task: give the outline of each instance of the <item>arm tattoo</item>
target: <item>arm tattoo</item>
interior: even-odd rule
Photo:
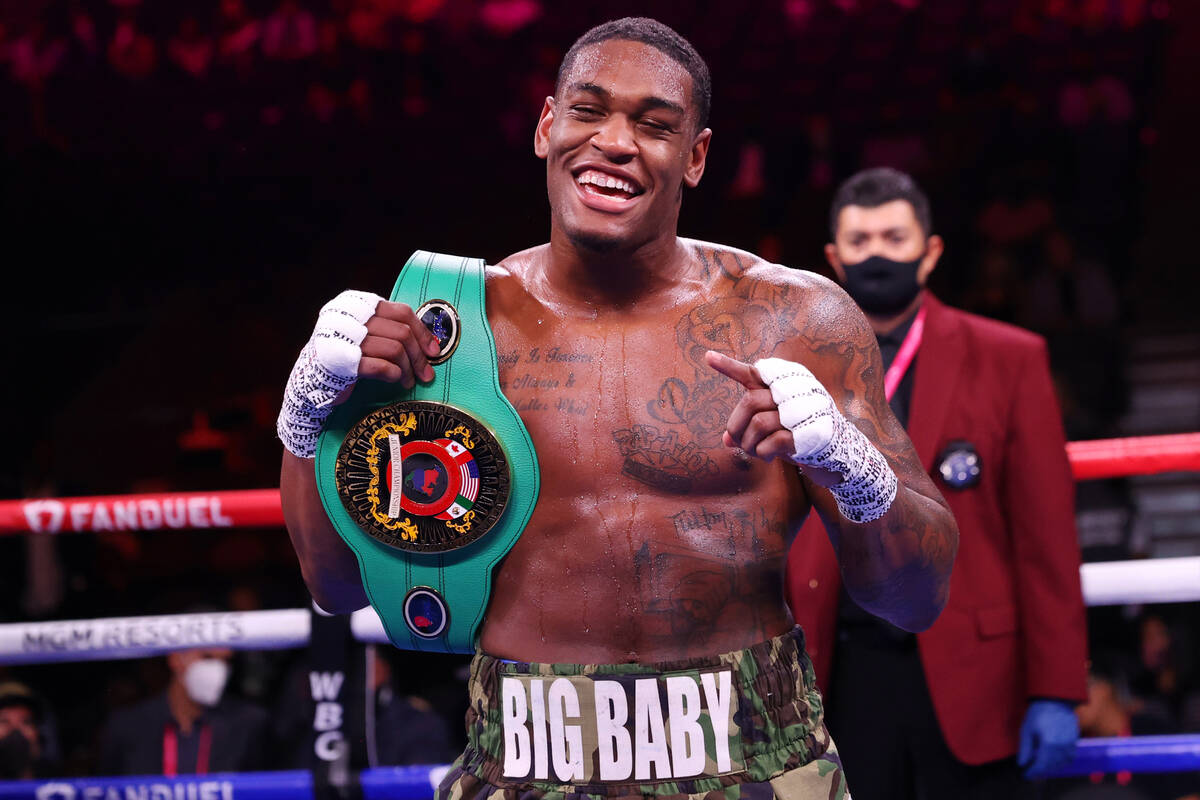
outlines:
[[[882,387],[882,362],[874,336],[861,318],[838,314],[836,309],[818,310],[804,325],[798,340],[815,356],[812,370],[836,398],[840,411],[870,439],[891,464],[902,486],[889,512],[866,531],[852,531],[834,514],[831,530],[849,584],[858,575],[856,597],[860,604],[895,609],[928,603],[940,608],[947,596],[949,573],[957,543],[952,517],[929,478],[903,429],[891,414]]]

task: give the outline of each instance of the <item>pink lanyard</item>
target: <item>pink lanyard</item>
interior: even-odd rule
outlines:
[[[922,341],[926,309],[923,305],[919,310],[892,364],[887,370],[884,377],[886,399],[890,401],[908,369]]]
[[[169,722],[164,726],[163,743],[163,774],[168,777],[176,777],[178,769],[178,738],[174,726]],[[206,723],[201,725],[196,767],[195,773],[199,775],[207,774],[212,738],[211,727]]]

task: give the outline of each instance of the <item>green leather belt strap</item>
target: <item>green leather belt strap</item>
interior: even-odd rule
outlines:
[[[474,652],[490,596],[493,569],[512,547],[533,512],[539,489],[538,463],[532,440],[516,412],[500,390],[496,349],[485,308],[485,262],[417,250],[403,267],[390,298],[418,309],[428,301],[441,300],[458,312],[459,341],[446,360],[434,366],[435,380],[406,391],[401,385],[363,379],[355,388],[350,398],[328,418],[316,451],[316,476],[321,501],[335,528],[357,556],[367,597],[381,618],[390,640],[399,648],[440,652]],[[507,500],[499,517],[481,537],[455,549],[417,553],[392,546],[365,531],[347,509],[337,485],[338,457],[348,435],[367,416],[402,401],[427,401],[417,407],[451,406],[479,424],[472,429],[490,431],[507,461]],[[435,605],[432,614],[405,610],[412,598]],[[418,633],[422,623],[439,632],[434,636]],[[444,628],[437,628],[437,614],[445,614]]]

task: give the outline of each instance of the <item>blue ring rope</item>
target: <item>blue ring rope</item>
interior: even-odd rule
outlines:
[[[1200,734],[1181,734],[1134,737],[1085,739],[1079,740],[1073,761],[1054,773],[1056,777],[1087,775],[1093,773],[1113,773],[1123,771],[1134,773],[1183,772],[1200,770]]]
[[[311,800],[313,793],[312,776],[307,770],[274,772],[234,773],[168,778],[156,776],[102,778],[81,778],[23,781],[0,781],[0,800],[125,800],[130,797],[152,800]],[[1079,740],[1074,761],[1054,773],[1054,778],[1123,771],[1137,773],[1200,771],[1200,734]],[[433,797],[434,776],[443,774],[445,766],[416,766],[372,768],[358,773],[365,800],[428,800]]]

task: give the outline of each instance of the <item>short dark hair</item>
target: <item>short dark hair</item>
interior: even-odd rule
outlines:
[[[711,106],[711,77],[706,63],[689,41],[673,29],[657,20],[645,17],[625,17],[593,27],[578,38],[566,53],[560,65],[556,80],[555,95],[561,90],[563,82],[583,48],[613,39],[639,42],[655,48],[675,61],[688,72],[692,80],[692,99],[698,113],[697,132],[707,125]]]
[[[0,709],[16,706],[28,709],[36,722],[40,723],[44,715],[44,711],[40,698],[36,695],[24,684],[14,681],[0,683]]]
[[[836,191],[830,213],[830,227],[831,237],[836,240],[839,215],[842,209],[851,205],[872,208],[897,200],[904,200],[912,206],[916,218],[926,236],[932,234],[932,217],[928,198],[910,175],[890,167],[878,167],[858,172],[842,183]]]

